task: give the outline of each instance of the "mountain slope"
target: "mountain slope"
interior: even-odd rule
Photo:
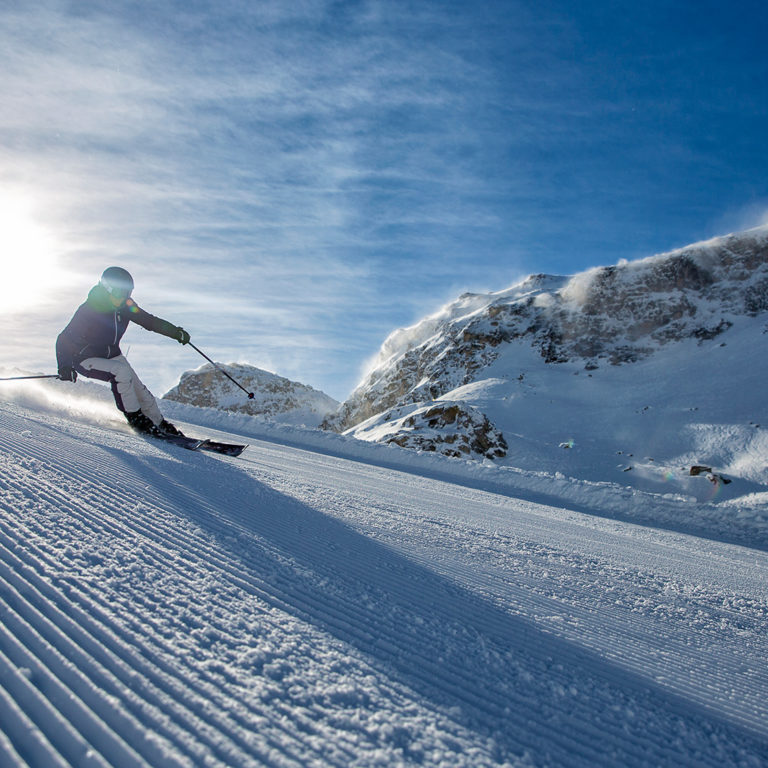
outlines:
[[[642,527],[260,440],[239,460],[196,454],[136,438],[114,419],[75,420],[41,398],[37,404],[0,403],[0,759],[3,765],[256,765],[633,766],[762,764],[768,756],[766,645],[768,557],[764,551]],[[60,382],[47,388],[53,398],[74,397]]]
[[[706,464],[743,481],[743,494],[768,485],[768,413],[762,393],[768,372],[768,228],[764,227],[628,264],[592,270],[574,277],[534,276],[503,292],[485,295],[467,294],[412,328],[395,332],[385,342],[372,372],[326,424],[365,440],[388,442],[458,456],[494,459],[518,468],[569,471],[578,477],[615,483],[621,471],[633,487],[661,487],[672,480],[674,489],[688,490],[690,483],[682,477],[693,465]]]
[[[472,382],[514,341],[533,348],[546,363],[578,362],[589,371],[600,365],[630,363],[648,356],[664,345],[685,339],[712,340],[731,326],[731,316],[756,316],[768,311],[768,226],[619,266],[598,268],[570,277],[536,275],[507,290],[493,294],[467,294],[411,328],[395,331],[384,343],[371,372],[343,406],[334,423],[342,431],[390,407],[439,397],[451,390]]]

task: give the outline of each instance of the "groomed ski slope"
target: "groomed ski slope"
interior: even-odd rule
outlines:
[[[768,765],[768,556],[765,551],[553,506],[257,439],[240,459],[201,454],[136,438],[111,419],[104,426],[55,416],[50,410],[0,401],[0,766],[85,766],[755,766]]]

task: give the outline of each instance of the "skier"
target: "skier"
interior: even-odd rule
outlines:
[[[181,436],[181,432],[163,417],[155,398],[142,382],[120,350],[119,343],[131,320],[146,329],[175,339],[182,344],[190,343],[190,335],[184,329],[152,315],[140,308],[131,298],[134,282],[129,272],[122,268],[112,266],[104,271],[98,284],[91,289],[87,299],[76,311],[69,323],[57,338],[56,347],[59,379],[76,382],[78,374],[109,382],[118,408],[135,431],[157,436],[168,435]]]

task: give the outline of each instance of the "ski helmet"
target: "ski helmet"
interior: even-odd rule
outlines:
[[[132,293],[134,287],[134,283],[133,279],[128,271],[120,267],[113,266],[106,269],[101,276],[100,283],[108,292],[112,296],[116,298],[127,299]]]

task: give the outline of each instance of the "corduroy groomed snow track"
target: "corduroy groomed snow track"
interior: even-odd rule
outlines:
[[[393,766],[760,766],[768,762],[768,556],[761,551],[570,511],[258,440],[237,460],[142,441],[114,427],[104,429],[9,404],[0,404],[0,763],[4,766]]]

